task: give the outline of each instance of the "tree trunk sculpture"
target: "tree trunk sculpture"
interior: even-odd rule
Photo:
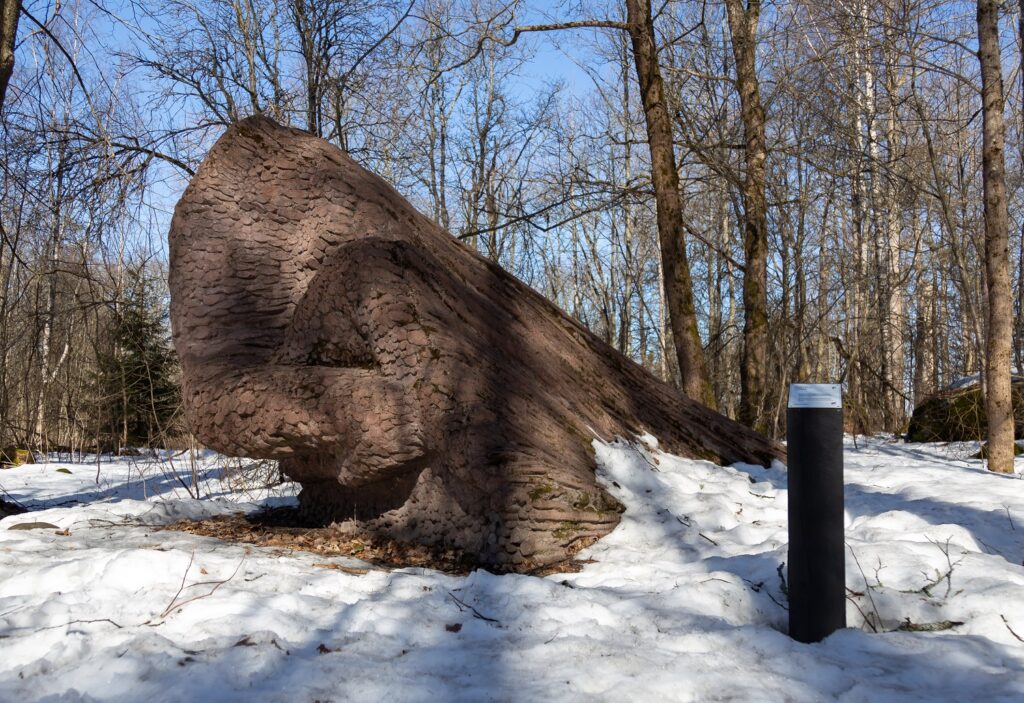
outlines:
[[[652,434],[670,451],[714,461],[764,463],[782,455],[776,444],[676,392],[607,345],[523,283],[466,247],[418,212],[390,186],[321,139],[256,116],[232,125],[211,150],[176,207],[170,234],[173,333],[184,374],[185,404],[195,432],[205,444],[227,454],[280,460],[283,471],[302,485],[299,509],[312,519],[367,535],[458,549],[480,564],[523,571],[560,560],[614,528],[622,507],[595,482],[592,440]]]

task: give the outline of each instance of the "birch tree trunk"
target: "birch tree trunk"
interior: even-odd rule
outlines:
[[[935,291],[930,271],[921,270],[918,282],[918,304],[915,335],[915,356],[913,393],[915,406],[924,401],[935,388],[932,382],[935,367],[934,338],[937,332],[935,328],[933,310]]]
[[[886,412],[888,429],[895,432],[901,427],[906,416],[905,400],[903,395],[906,384],[904,370],[905,363],[903,318],[905,314],[903,300],[905,294],[903,276],[901,236],[902,224],[897,190],[894,173],[898,167],[899,156],[897,152],[898,133],[897,114],[899,60],[893,45],[894,39],[887,30],[885,47],[886,79],[886,90],[888,94],[888,110],[886,132],[886,164],[889,174],[885,180],[883,208],[885,225],[883,253],[884,269],[884,339],[886,343],[883,355],[886,382],[889,387],[885,389],[887,404]]]

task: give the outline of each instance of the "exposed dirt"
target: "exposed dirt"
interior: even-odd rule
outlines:
[[[377,537],[353,536],[338,528],[309,526],[297,508],[273,508],[259,513],[219,516],[203,520],[184,520],[168,525],[164,529],[217,538],[227,542],[234,542],[308,552],[328,556],[349,556],[385,569],[412,567],[422,567],[463,576],[480,566],[471,557],[453,548],[432,547]],[[569,559],[562,562],[540,566],[525,571],[530,574],[540,576],[556,573],[577,573],[586,562]],[[363,569],[344,567],[333,564],[317,564],[323,568],[337,569],[349,573],[364,573]],[[575,545],[574,553],[578,552],[594,540]],[[503,573],[489,564],[488,571]],[[516,572],[523,573],[521,566]]]

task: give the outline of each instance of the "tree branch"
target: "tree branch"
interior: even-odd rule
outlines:
[[[508,40],[495,40],[505,46],[510,46],[516,43],[521,35],[527,33],[552,31],[583,28],[607,28],[627,31],[631,29],[630,25],[624,22],[608,20],[583,20],[560,23],[529,25],[519,26],[514,29],[512,37]]]

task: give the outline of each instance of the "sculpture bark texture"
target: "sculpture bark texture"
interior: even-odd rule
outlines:
[[[279,459],[284,473],[302,484],[299,508],[312,519],[369,535],[458,549],[481,564],[523,571],[564,559],[581,546],[611,531],[622,509],[595,481],[592,441],[650,433],[669,451],[719,462],[767,462],[782,455],[775,443],[683,396],[611,348],[520,281],[466,247],[421,214],[385,182],[321,139],[256,116],[233,125],[211,150],[176,207],[170,235],[173,333],[184,374],[184,400],[194,430],[204,443],[226,454]]]

